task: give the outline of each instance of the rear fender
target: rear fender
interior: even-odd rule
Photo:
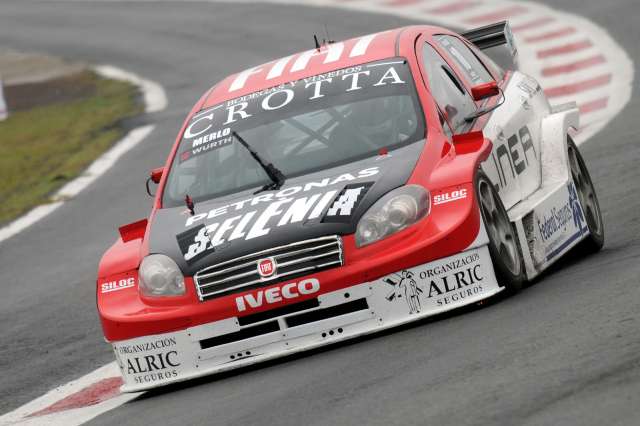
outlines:
[[[541,127],[542,136],[541,139],[541,179],[542,187],[552,187],[566,182],[569,178],[567,143],[567,135],[571,129],[577,130],[579,125],[579,110],[574,102],[561,105],[552,108],[551,114],[546,117],[542,120]]]
[[[576,203],[571,194],[575,191],[568,163],[567,136],[571,129],[577,129],[579,124],[579,111],[575,103],[569,103],[552,108],[551,113],[541,121],[541,187],[508,211],[510,218],[516,225],[520,246],[524,248],[523,253],[528,279],[532,279],[565,253],[587,235],[584,222],[576,211]],[[562,231],[556,229],[556,220],[551,220],[552,212],[561,212],[570,210],[576,212],[571,221],[562,219]]]

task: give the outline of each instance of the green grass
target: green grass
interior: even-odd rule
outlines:
[[[52,104],[14,113],[5,121],[0,123],[0,224],[7,223],[37,205],[50,202],[50,196],[67,182],[80,174],[90,163],[122,137],[124,130],[118,125],[121,119],[138,114],[142,109],[137,100],[137,88],[127,83],[102,78],[91,72],[85,72],[77,75],[79,84],[88,84],[94,87],[84,98]]]

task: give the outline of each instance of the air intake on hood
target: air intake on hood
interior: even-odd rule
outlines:
[[[343,265],[343,251],[341,238],[337,236],[328,236],[294,243],[247,255],[200,270],[194,276],[199,297],[202,301],[263,286],[330,268]]]

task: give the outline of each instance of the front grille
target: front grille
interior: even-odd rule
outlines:
[[[337,236],[327,236],[286,245],[247,255],[200,270],[194,276],[197,292],[201,301],[259,287],[285,279],[290,279],[318,271],[343,265],[343,251],[341,238]],[[272,257],[277,266],[276,273],[268,278],[261,277],[258,271],[258,261]]]

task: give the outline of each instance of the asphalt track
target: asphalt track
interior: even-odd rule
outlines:
[[[596,256],[569,259],[515,297],[475,309],[314,353],[154,392],[94,419],[97,424],[634,424],[640,419],[640,303],[639,276],[640,196],[635,189],[640,179],[637,121],[640,106],[637,88],[622,114],[582,147],[597,187],[607,229],[606,248]],[[103,343],[95,308],[94,282],[98,257],[115,238],[115,226],[146,216],[150,203],[143,188],[148,169],[161,164],[187,111],[210,84],[228,73],[312,46],[311,33],[322,33],[326,21],[334,38],[340,39],[410,23],[393,17],[297,6],[230,4],[67,3],[4,1],[0,5],[0,41],[10,48],[42,51],[94,63],[111,63],[162,83],[169,95],[169,107],[163,112],[138,120],[157,123],[156,130],[96,183],[42,221],[0,245],[0,413],[6,412],[65,382],[112,361],[112,351]],[[583,15],[608,29],[634,60],[640,58],[640,11],[636,1],[560,0],[545,3]]]

